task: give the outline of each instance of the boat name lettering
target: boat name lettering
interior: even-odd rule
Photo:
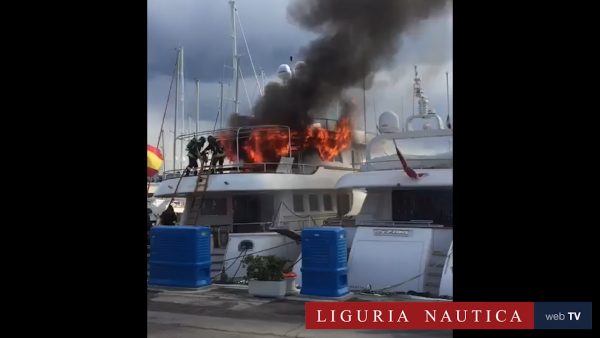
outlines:
[[[373,232],[375,236],[394,236],[407,237],[411,234],[409,230],[391,229],[374,229]]]

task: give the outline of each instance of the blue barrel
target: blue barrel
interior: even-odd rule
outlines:
[[[210,227],[183,226],[158,226],[151,229],[150,268],[149,285],[195,288],[211,284],[210,271],[211,264],[210,241]]]
[[[316,228],[305,228],[302,233],[302,280],[301,295],[328,297],[339,297],[349,293],[347,278],[347,258],[346,233],[344,229],[340,227],[320,227]]]

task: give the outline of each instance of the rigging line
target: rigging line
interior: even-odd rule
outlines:
[[[282,201],[281,204],[290,212],[295,216],[299,218],[307,218],[312,221],[315,226],[317,226],[317,224],[313,217],[310,215],[308,215],[302,216],[296,213],[288,207],[286,203]]]
[[[244,260],[247,254],[248,249],[245,249],[243,253],[244,255],[241,257],[242,259],[239,264],[237,269],[236,270],[236,271],[231,279],[232,281],[235,280],[236,277],[239,271],[239,270],[244,262]]]
[[[177,62],[176,60],[175,64],[171,81],[168,94],[167,100],[164,111],[162,120],[161,125],[159,136],[157,143],[157,148],[159,148],[160,144],[160,142],[163,132],[164,123],[166,115],[171,94],[174,80],[177,68]]]
[[[223,274],[228,270],[236,263],[239,258],[245,256],[248,249],[245,249],[241,254],[236,257],[235,258],[234,262],[229,265],[230,266],[225,267],[224,264],[225,261],[223,261],[223,267],[222,271],[215,275],[210,278],[214,278],[213,279]],[[241,261],[240,264],[241,266]]]
[[[212,134],[213,132],[213,136],[216,129],[216,125],[218,120],[221,113],[219,110],[220,109],[217,109],[217,113],[213,127]]]
[[[248,54],[249,59],[257,84],[258,87],[262,97],[263,94],[263,90],[260,84],[257,73],[256,72],[252,58],[247,41],[245,36],[245,32],[242,25],[239,15],[240,14],[236,11],[235,13],[237,17],[240,29],[242,33],[242,35]]]
[[[249,107],[250,110],[252,108],[252,104],[249,96],[245,82],[242,71],[240,66],[238,64],[238,68],[241,78],[242,78],[242,82],[244,90],[245,93],[248,101]]]
[[[293,241],[290,242],[286,242],[282,244],[276,246],[261,250],[250,253],[250,255],[254,255],[258,253],[268,251],[277,248],[292,244],[296,243]],[[226,262],[235,259],[239,258],[242,255],[235,257],[223,260],[223,262]]]

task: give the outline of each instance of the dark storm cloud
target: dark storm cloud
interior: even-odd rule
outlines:
[[[231,70],[222,66],[231,65],[232,59],[230,32],[230,16],[229,5],[226,0],[197,1],[189,0],[148,0],[148,78],[163,74],[170,76],[176,57],[175,48],[180,45],[184,46],[186,78],[198,78],[204,82],[218,82],[225,73],[225,80],[231,78]],[[288,22],[286,16],[287,1],[275,0],[238,0],[236,4],[257,72],[262,68],[267,75],[274,73],[278,65],[287,61],[290,55],[296,53],[298,47],[310,39],[312,34],[300,30]],[[251,78],[252,71],[241,32],[238,32],[238,52],[242,55],[241,66],[245,77]]]
[[[201,119],[212,128],[219,100],[219,86],[217,82],[221,79],[224,64],[231,65],[230,15],[228,0],[148,0],[147,52],[148,78],[148,139],[157,140],[176,54],[175,47],[183,45],[185,49],[186,114],[190,118],[195,118],[195,97],[194,78],[201,78]],[[368,107],[376,106],[367,123],[373,127],[375,113],[390,109],[400,111],[400,96],[404,96],[404,106],[409,107],[414,64],[418,64],[426,90],[433,105],[444,111],[446,97],[444,71],[452,71],[452,20],[451,5],[442,16],[434,16],[407,28],[399,38],[401,47],[389,66],[377,72],[381,80],[367,94]],[[296,60],[300,59],[299,50],[317,37],[318,33],[305,31],[289,18],[287,10],[290,0],[236,0],[239,13],[257,70],[263,68],[267,77],[274,75],[279,64],[289,62],[289,55],[294,55]],[[242,55],[241,64],[251,101],[257,97],[253,94],[256,90],[243,40],[240,32],[237,48]],[[240,113],[248,114],[254,103],[248,103],[240,83]],[[173,111],[172,104],[167,113],[165,132],[172,137],[168,130],[173,128]],[[228,69],[224,80],[229,81],[232,73]],[[225,101],[225,111],[231,112],[231,105]],[[224,94],[231,96],[227,86]]]

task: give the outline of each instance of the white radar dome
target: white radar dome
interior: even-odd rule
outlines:
[[[395,113],[388,111],[382,113],[379,117],[379,130],[383,133],[395,133],[400,132],[399,117]]]
[[[290,67],[286,64],[283,64],[279,66],[277,71],[277,75],[281,80],[286,81],[290,79],[292,74]]]

